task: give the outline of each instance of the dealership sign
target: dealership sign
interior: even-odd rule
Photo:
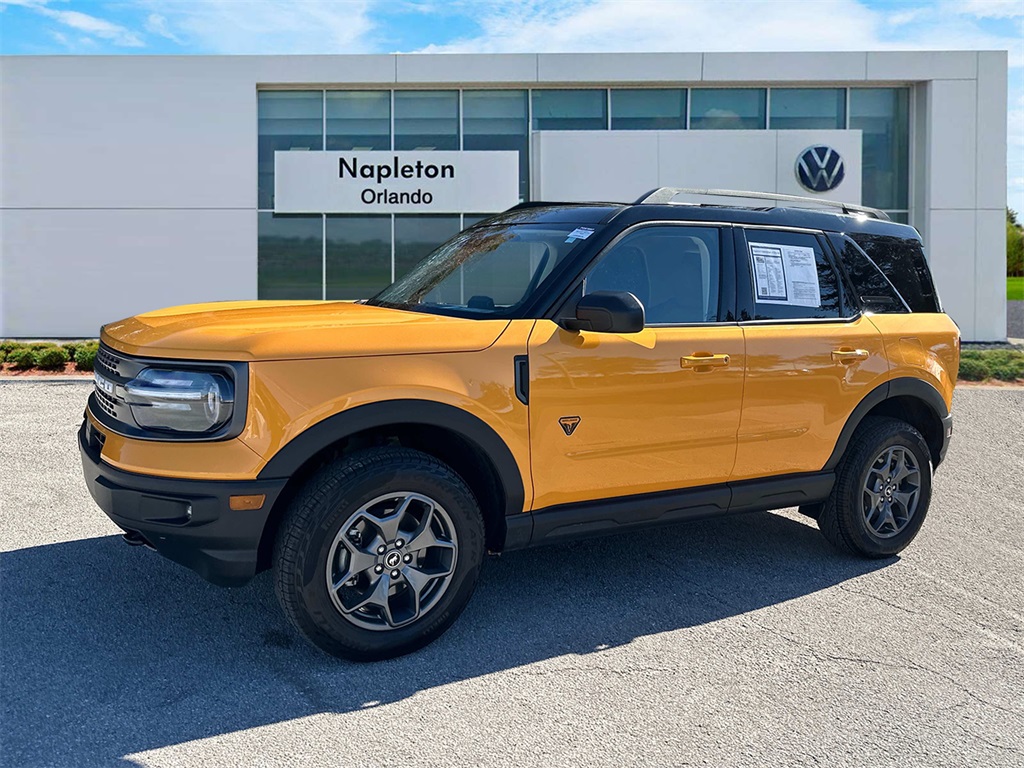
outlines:
[[[797,158],[795,170],[797,178],[802,187],[809,191],[821,193],[831,191],[841,184],[845,176],[845,164],[838,151],[827,145],[817,145],[806,148]]]
[[[500,211],[519,203],[519,157],[516,151],[364,151],[335,152],[321,151],[277,151],[275,155],[275,213],[451,213]]]

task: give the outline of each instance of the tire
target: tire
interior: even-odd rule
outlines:
[[[474,494],[452,469],[430,455],[402,447],[381,447],[359,451],[321,468],[308,480],[289,505],[278,532],[272,561],[276,595],[287,618],[310,642],[332,655],[356,661],[372,661],[400,656],[422,648],[444,633],[463,611],[475,588],[485,552],[484,524]]]
[[[925,440],[917,429],[902,420],[885,417],[868,417],[857,429],[838,468],[836,482],[818,517],[818,526],[824,536],[841,551],[873,559],[890,557],[904,550],[916,536],[925,520],[930,502],[932,479],[931,455]]]

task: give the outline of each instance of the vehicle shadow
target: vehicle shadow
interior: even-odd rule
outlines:
[[[779,515],[764,513],[665,528],[506,555],[487,561],[477,592],[463,616],[444,637],[419,653],[371,666],[337,661],[308,646],[282,619],[267,573],[243,589],[221,590],[150,552],[125,546],[114,536],[24,549],[0,555],[0,637],[2,653],[0,760],[10,766],[134,764],[124,756],[173,744],[325,712],[346,712],[395,702],[431,688],[566,655],[597,653],[643,636],[694,627],[803,596],[888,565],[896,560],[867,562],[835,554],[812,527]]]

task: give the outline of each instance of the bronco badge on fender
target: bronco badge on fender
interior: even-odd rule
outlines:
[[[581,421],[580,416],[567,416],[559,419],[559,423],[566,435],[571,436],[574,432]]]

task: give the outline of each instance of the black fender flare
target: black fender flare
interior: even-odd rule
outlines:
[[[904,377],[891,380],[880,385],[867,394],[854,409],[843,428],[832,453],[822,470],[834,470],[842,458],[857,428],[868,413],[878,405],[888,399],[908,396],[922,401],[941,423],[949,417],[949,411],[942,396],[934,386],[919,379]]]
[[[505,515],[523,513],[525,493],[518,465],[505,442],[492,428],[479,418],[457,407],[435,401],[407,399],[386,401],[358,406],[323,419],[291,440],[276,453],[259,473],[258,480],[289,478],[313,456],[342,439],[369,429],[394,425],[410,424],[439,427],[454,432],[474,446],[490,461],[496,470],[506,504]]]

